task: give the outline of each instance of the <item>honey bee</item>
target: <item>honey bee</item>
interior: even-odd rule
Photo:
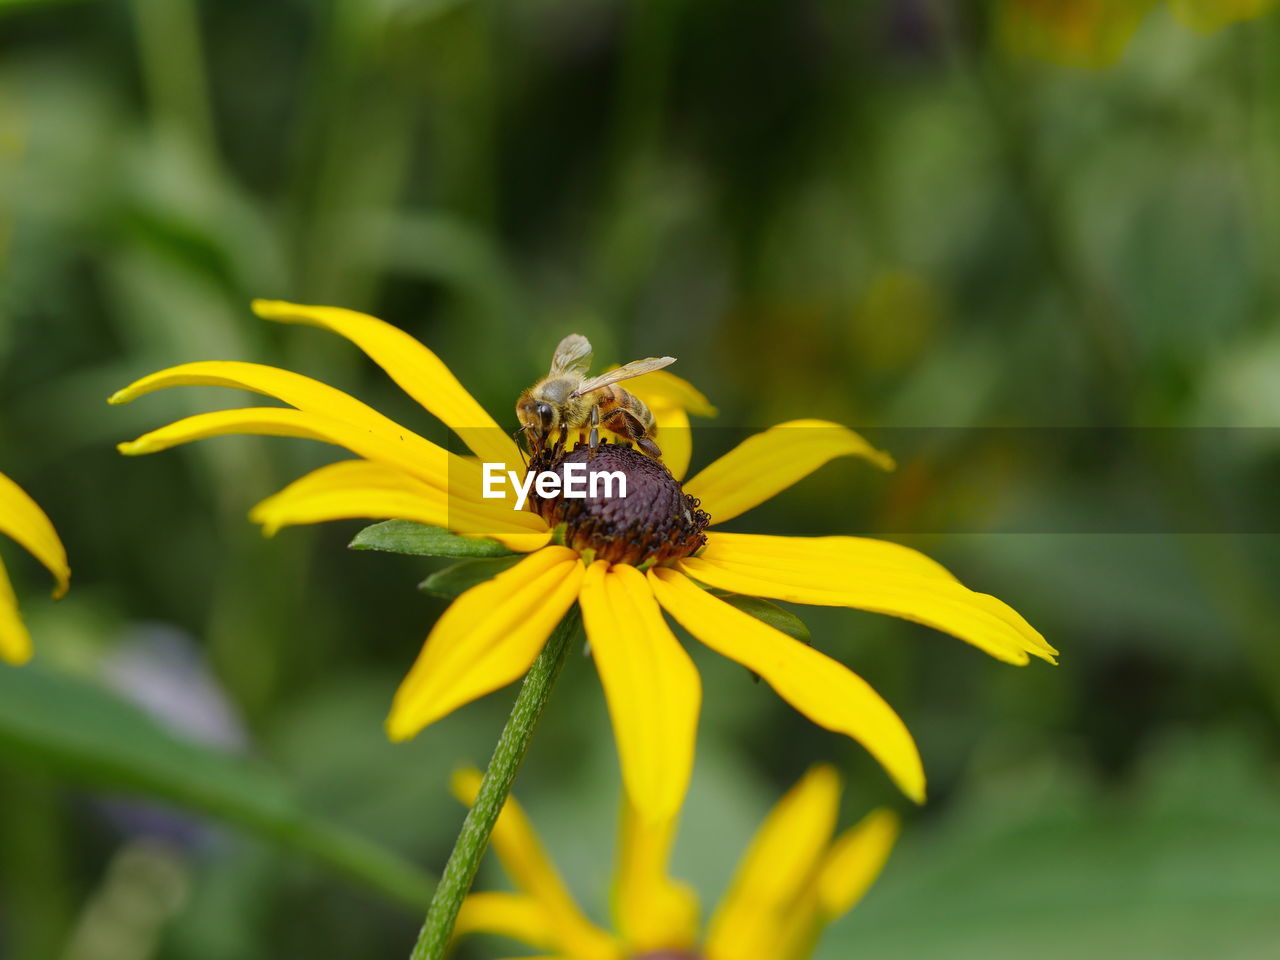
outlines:
[[[585,376],[591,362],[592,348],[586,337],[571,333],[563,339],[556,349],[547,375],[522,393],[516,404],[516,414],[522,425],[516,432],[525,433],[531,454],[538,458],[548,449],[558,453],[572,434],[589,429],[589,441],[592,452],[598,446],[600,427],[636,446],[654,458],[661,458],[661,450],[650,436],[654,423],[652,414],[642,401],[621,387],[617,383],[667,366],[676,361],[674,357],[649,358],[632,362],[589,379]]]

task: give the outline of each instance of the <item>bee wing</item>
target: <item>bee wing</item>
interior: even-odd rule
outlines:
[[[554,376],[572,373],[584,375],[589,368],[592,356],[592,347],[587,338],[579,334],[571,334],[562,339],[556,349],[551,362],[550,375]]]
[[[617,382],[637,377],[673,364],[677,358],[671,357],[660,358],[649,358],[631,362],[613,370],[606,372],[582,383],[570,396],[579,397]]]

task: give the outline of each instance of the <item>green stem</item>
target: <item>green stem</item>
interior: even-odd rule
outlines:
[[[579,619],[576,606],[568,613],[555,630],[527,674],[482,780],[476,800],[467,814],[427,913],[425,921],[411,955],[411,960],[441,960],[450,941],[460,907],[474,880],[479,864],[560,670]]]
[[[204,159],[216,158],[217,147],[200,36],[199,13],[193,0],[134,0],[133,7],[144,81],[157,123],[165,132],[186,134],[200,148]]]

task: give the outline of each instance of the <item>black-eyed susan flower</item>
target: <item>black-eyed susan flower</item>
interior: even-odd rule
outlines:
[[[852,909],[879,876],[899,832],[898,816],[886,809],[877,810],[837,837],[836,832],[841,782],[831,766],[812,768],[778,803],[755,835],[723,900],[702,930],[697,896],[689,887],[668,877],[668,859],[675,829],[674,818],[655,821],[638,816],[624,799],[612,895],[613,932],[594,924],[576,904],[516,800],[508,799],[492,835],[492,845],[515,888],[514,892],[473,892],[464,902],[454,931],[459,935],[485,932],[510,938],[562,960],[801,960],[809,956],[823,928]],[[474,801],[480,774],[466,770],[454,778],[454,791],[466,804]]]
[[[64,547],[48,517],[28,494],[4,474],[0,474],[0,531],[20,544],[46,567],[55,579],[54,598],[60,598],[69,586],[70,572]],[[20,616],[15,595],[4,565],[0,562],[0,659],[19,665],[30,659],[32,652],[30,636]]]
[[[1099,68],[1111,65],[1121,57],[1133,36],[1150,11],[1161,4],[1159,0],[1003,0],[1000,7],[999,28],[1003,41],[1013,51],[1069,66]],[[1277,0],[1167,0],[1167,7],[1177,20],[1197,31],[1210,32],[1236,22],[1260,17],[1275,7]]]
[[[485,498],[479,460],[524,471],[516,445],[431,351],[402,331],[373,317],[343,309],[257,301],[253,308],[266,319],[324,327],[357,344],[419,403],[456,432],[475,458],[449,452],[336,389],[293,372],[246,362],[196,362],[151,374],[111,397],[116,404],[163,387],[190,384],[229,386],[273,397],[287,404],[194,415],[119,446],[124,454],[146,454],[205,437],[237,433],[306,437],[344,447],[359,457],[319,468],[258,505],[251,515],[269,534],[285,526],[345,518],[404,519],[494,539],[524,558],[460,595],[439,619],[394,699],[387,726],[391,738],[402,741],[472,700],[514,681],[527,671],[557,623],[578,603],[613,724],[628,794],[645,815],[669,818],[680,805],[692,767],[701,689],[698,671],[666,621],[668,614],[705,645],[749,668],[815,723],[861,742],[909,797],[922,801],[926,784],[918,751],[902,720],[868,684],[842,664],[703,589],[809,604],[854,607],[918,621],[957,636],[1002,660],[1024,665],[1032,655],[1052,662],[1055,650],[1007,604],[966,588],[936,562],[899,544],[856,537],[799,538],[722,533],[708,528],[746,512],[836,457],[858,456],[888,468],[892,461],[851,430],[824,421],[804,420],[778,425],[748,439],[680,486],[688,460],[687,413],[710,413],[704,397],[665,370],[628,383],[654,412],[669,471],[630,447],[606,443],[594,458],[626,473],[634,485],[625,501],[537,499],[534,510],[513,510],[511,499]]]

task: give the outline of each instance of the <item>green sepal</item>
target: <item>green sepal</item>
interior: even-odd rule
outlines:
[[[757,597],[713,591],[714,594],[727,603],[787,635],[807,645],[812,645],[810,631],[802,619],[792,612],[770,601]]]
[[[406,520],[389,520],[371,525],[360,531],[348,546],[352,549],[381,551],[409,555],[463,558],[511,557],[515,553],[493,539],[460,536],[446,529]]]
[[[419,589],[432,595],[451,600],[457,597],[467,590],[490,579],[515,565],[525,555],[511,555],[494,558],[470,559],[449,566],[432,574],[419,584]]]

